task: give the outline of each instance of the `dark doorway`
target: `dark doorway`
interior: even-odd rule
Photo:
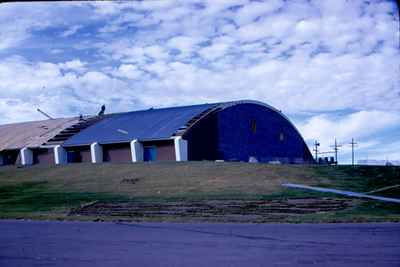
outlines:
[[[12,165],[19,164],[20,162],[19,150],[6,150],[1,152],[3,159],[3,165]]]
[[[155,146],[146,146],[148,147],[144,147],[144,161],[153,161],[157,160],[157,147]]]

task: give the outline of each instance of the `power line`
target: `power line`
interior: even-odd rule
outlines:
[[[318,148],[320,145],[320,144],[316,139],[314,143],[314,147],[313,151],[315,152],[315,159],[318,164]]]
[[[357,144],[354,140],[354,139],[353,137],[351,143],[349,143],[352,147],[352,165],[354,168],[354,148]]]
[[[334,148],[335,158],[335,163],[337,166],[338,162],[338,151],[339,149],[342,145],[337,144],[337,141],[335,137],[335,142],[333,146],[330,146]]]

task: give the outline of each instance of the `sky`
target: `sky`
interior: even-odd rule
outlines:
[[[311,150],[314,140],[321,142],[320,151],[331,152],[335,137],[341,146],[339,153],[339,163],[349,163],[351,159],[351,138],[357,142],[356,159],[400,160],[400,83],[399,12],[395,1],[327,0],[276,0],[262,1],[240,0],[164,0],[156,1],[29,3],[0,3],[0,124],[24,121],[46,119],[35,109],[40,108],[55,118],[97,113],[103,103],[108,113],[141,109],[247,99],[262,101],[283,111],[297,127]]]

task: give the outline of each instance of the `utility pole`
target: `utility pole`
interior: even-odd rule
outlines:
[[[354,148],[357,144],[354,140],[354,138],[352,138],[352,140],[350,144],[352,147],[352,165],[354,168]]]
[[[318,165],[318,148],[320,145],[320,143],[316,140],[315,139],[314,145],[314,149],[313,149],[315,152],[315,159]]]
[[[336,138],[335,137],[335,142],[333,148],[334,148],[335,156],[335,164],[338,165],[338,153],[339,147],[343,146],[342,145],[338,145],[337,142]]]

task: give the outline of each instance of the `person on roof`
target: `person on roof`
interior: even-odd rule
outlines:
[[[98,112],[98,116],[103,116],[105,112],[105,108],[106,108],[104,104],[101,106],[101,109],[99,113]]]

